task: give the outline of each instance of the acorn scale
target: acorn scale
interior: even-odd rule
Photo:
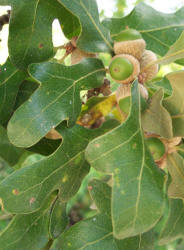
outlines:
[[[157,75],[158,71],[158,64],[155,64],[157,63],[151,65],[151,63],[157,60],[157,57],[155,53],[149,50],[145,50],[140,61],[140,65],[141,71],[140,75],[142,76],[142,80],[141,83],[143,83],[147,81],[151,80]],[[147,66],[148,66],[150,67],[146,67]],[[150,66],[149,65],[150,63]]]

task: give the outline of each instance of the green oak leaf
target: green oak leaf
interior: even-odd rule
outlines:
[[[0,181],[1,181],[14,171],[12,167],[9,166],[9,165],[4,159],[0,157]]]
[[[10,22],[8,43],[10,58],[12,62],[17,68],[26,69],[28,65],[35,62],[39,62],[47,60],[54,55],[53,45],[52,40],[52,22],[57,18],[61,23],[65,34],[69,39],[73,36],[78,35],[80,30],[80,25],[77,18],[68,10],[65,8],[55,0],[12,0],[4,1],[0,0],[0,4],[11,5],[12,8]]]
[[[20,106],[26,101],[29,99],[29,98],[39,86],[39,84],[35,82],[25,80],[25,82],[24,80],[20,86],[16,99],[14,110],[15,108],[15,110]]]
[[[61,142],[61,140],[59,139],[56,140],[48,139],[44,137],[44,138],[41,139],[38,143],[31,147],[26,149],[27,150],[31,152],[47,156],[51,154],[60,146]]]
[[[105,69],[101,61],[97,59],[92,58],[88,59],[85,59],[79,64],[71,66],[67,66],[57,63],[49,62],[38,64],[34,64],[29,67],[29,72],[33,78],[39,82],[40,86],[29,99],[29,100],[17,109],[8,124],[8,136],[13,144],[20,147],[30,147],[36,143],[49,132],[52,128],[56,126],[64,120],[68,120],[69,126],[74,125],[81,110],[80,90],[84,90],[100,86],[103,82],[103,79],[105,75]]]
[[[116,238],[121,239],[137,235],[147,231],[155,225],[163,214],[163,205],[164,201],[163,192],[164,177],[162,172],[156,166],[151,155],[146,146],[141,128],[140,107],[140,95],[138,89],[138,82],[135,81],[132,88],[132,102],[130,115],[124,123],[108,133],[90,142],[86,150],[86,157],[92,167],[99,171],[111,174],[113,175],[113,181],[111,205],[112,209],[112,217],[114,234]]]
[[[168,218],[160,235],[159,243],[162,245],[167,244],[175,240],[180,238],[184,238],[184,205],[183,200],[179,199],[170,199],[169,202],[169,214]]]
[[[143,234],[141,234],[137,236],[128,238],[120,241],[116,240],[117,245],[119,250],[155,250],[155,245],[154,247],[155,240],[155,236],[153,231],[150,231]]]
[[[16,99],[19,88],[22,82],[26,76],[26,73],[15,68],[12,64],[9,59],[8,59],[5,64],[0,67],[0,122],[1,124],[5,124],[9,119],[12,114]]]
[[[97,5],[96,0],[72,0],[74,1],[66,0],[58,0],[61,4],[75,15],[77,16],[80,22],[81,26],[81,32],[77,41],[77,47],[78,47],[82,50],[89,52],[95,53],[102,52],[110,52],[113,50],[111,42],[110,35],[109,31],[100,23],[99,18],[98,8]]]
[[[162,56],[166,54],[173,43],[177,40],[184,29],[184,23],[183,19],[184,13],[184,8],[182,8],[175,13],[171,14],[162,13],[157,11],[151,7],[143,3],[137,5],[130,14],[125,17],[108,19],[104,21],[104,25],[110,29],[112,38],[120,33],[127,26],[134,29],[138,30],[147,44],[147,48]]]
[[[16,171],[2,182],[0,185],[0,196],[6,210],[13,213],[29,213],[39,209],[46,198],[55,190],[60,190],[60,198],[64,203],[75,194],[79,188],[82,180],[89,170],[89,165],[85,159],[84,153],[85,149],[89,142],[89,141],[113,128],[117,124],[110,120],[102,126],[104,127],[94,130],[89,130],[77,125],[71,128],[68,128],[63,124],[58,127],[58,131],[62,136],[63,140],[61,146],[56,151],[56,152],[42,160]],[[30,201],[34,200],[34,202]]]
[[[184,160],[182,156],[175,152],[176,153],[169,154],[167,158],[167,168],[171,176],[172,180],[171,184],[169,185],[168,192],[168,196],[172,198],[177,198],[184,199]]]
[[[67,231],[65,232],[56,240],[51,248],[51,250],[59,250],[63,249],[68,250],[78,250],[82,249],[89,250],[98,250],[102,249],[113,250],[117,250],[119,249],[113,237],[112,230],[112,225],[111,221],[107,215],[101,214],[97,214],[97,215],[91,218],[87,219],[84,220],[78,223],[77,223],[73,226]]]
[[[50,206],[51,201],[52,202],[53,198],[49,197],[41,209],[34,213],[29,214],[25,214],[15,215],[5,230],[3,230],[0,234],[0,250],[29,250],[42,249],[46,245],[49,240],[49,235],[48,228],[49,224]]]
[[[164,97],[164,93],[163,89],[160,89],[152,96],[148,109],[146,109],[142,115],[142,125],[143,129],[147,132],[150,132],[161,136],[162,137],[169,139],[173,137],[172,126],[172,121],[171,117],[169,113],[162,105],[163,97]]]
[[[173,129],[173,135],[174,137],[181,136],[181,137],[184,136],[184,100],[183,96],[184,92],[184,84],[183,80],[184,76],[184,71],[180,71],[178,72],[174,72],[167,75],[167,77],[171,84],[173,91],[172,95],[169,97],[163,100],[163,106],[168,110],[170,114],[172,119]]]
[[[1,157],[8,163],[12,166],[16,164],[21,156],[24,152],[24,150],[16,147],[10,143],[10,142],[7,136],[7,132],[5,128],[0,125],[0,157]]]
[[[156,61],[160,64],[168,64],[173,62],[179,59],[180,59],[184,58],[184,32],[182,32],[182,33],[176,42],[171,46],[169,50],[161,59],[160,59]]]
[[[49,229],[50,235],[52,239],[54,239],[58,237],[65,229],[68,223],[68,218],[66,212],[66,207],[67,203],[63,202],[58,199],[57,199],[53,205],[50,216]]]
[[[163,88],[164,92],[164,98],[165,98],[172,95],[172,89],[171,85],[169,81],[165,76],[164,78],[163,78],[159,81],[149,84],[148,89],[149,91],[151,88],[151,92],[153,91],[155,92],[159,90],[161,88]]]
[[[77,250],[81,249],[92,250],[99,250],[103,249],[112,250],[139,250],[137,249],[153,250],[153,241],[152,232],[150,235],[150,232],[145,234],[123,240],[118,240],[114,238],[111,218],[110,212],[111,206],[111,188],[105,183],[94,179],[89,183],[89,187],[90,193],[97,207],[98,211],[96,215],[92,217],[79,222],[70,228],[61,235],[52,245],[51,250],[59,250],[63,249],[68,250]]]
[[[98,210],[99,211],[104,214],[105,214],[110,217],[111,217],[111,193],[112,191],[110,186],[109,186],[105,183],[99,180],[95,179],[93,179],[93,180],[89,182],[89,188],[90,194]]]

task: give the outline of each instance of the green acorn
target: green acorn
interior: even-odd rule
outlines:
[[[145,41],[144,40],[139,32],[133,29],[125,29],[119,34],[113,37],[114,41],[114,50],[115,54],[126,54],[133,55],[136,59],[140,60],[145,49],[146,45]]]
[[[165,146],[161,140],[156,137],[148,137],[150,138],[146,138],[146,142],[149,149],[152,155],[154,160],[156,161],[154,162],[159,162],[164,156],[166,152],[166,150]]]
[[[126,117],[129,113],[131,104],[130,95],[131,97],[131,84],[123,84],[119,86],[115,93],[117,102],[118,103],[121,110],[125,115]],[[141,84],[138,84],[139,90],[142,97],[146,100],[148,99],[148,92],[146,88]]]
[[[113,57],[109,66],[109,72],[112,78],[117,82],[125,84],[131,83],[139,74],[140,70],[140,65],[137,59],[130,55],[125,54],[121,54],[114,57]]]

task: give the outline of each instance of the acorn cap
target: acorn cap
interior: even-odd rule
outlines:
[[[142,76],[142,80],[141,82],[143,83],[147,81],[151,80],[157,75],[158,71],[158,64],[154,64],[147,68],[145,67],[150,64],[152,64],[150,63],[157,60],[157,57],[155,53],[149,50],[145,50],[140,61],[140,65],[141,71],[140,75]]]
[[[132,40],[117,42],[114,43],[114,50],[115,54],[126,54],[133,55],[136,59],[140,60],[145,49],[146,45],[145,41],[142,39],[138,39],[136,40]]]
[[[77,48],[72,52],[71,57],[71,63],[72,65],[75,64],[79,63],[83,58],[88,58],[92,57],[92,58],[96,57],[96,54],[88,53],[79,49],[80,48]]]
[[[124,84],[120,85],[117,89],[115,95],[116,93],[116,99],[119,104],[119,102],[120,100],[127,97],[131,95],[131,84]]]
[[[116,99],[119,104],[119,102],[120,100],[129,96],[131,96],[131,84],[124,84],[120,85],[116,91]],[[138,84],[139,90],[142,97],[146,100],[148,99],[148,92],[146,88],[141,84]]]
[[[110,65],[111,66],[114,59],[119,58],[124,58],[128,60],[133,66],[133,71],[131,75],[127,78],[123,80],[118,80],[113,77],[112,72],[110,72],[111,77],[117,82],[120,83],[126,84],[130,83],[135,80],[135,78],[139,75],[140,71],[140,65],[138,60],[134,57],[130,55],[124,54],[120,54],[122,55],[117,55],[112,58]]]

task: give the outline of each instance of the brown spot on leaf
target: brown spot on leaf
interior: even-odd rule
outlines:
[[[14,195],[18,195],[19,193],[19,191],[17,189],[13,189],[12,192]]]
[[[40,50],[41,49],[45,46],[41,43],[39,45]]]
[[[88,186],[88,190],[92,190],[94,188],[92,186]]]
[[[32,197],[29,201],[30,205],[31,205],[36,201],[35,197]]]
[[[137,146],[136,142],[134,145],[133,143],[133,148],[134,150]]]
[[[98,148],[100,147],[100,144],[95,144],[94,146]]]

